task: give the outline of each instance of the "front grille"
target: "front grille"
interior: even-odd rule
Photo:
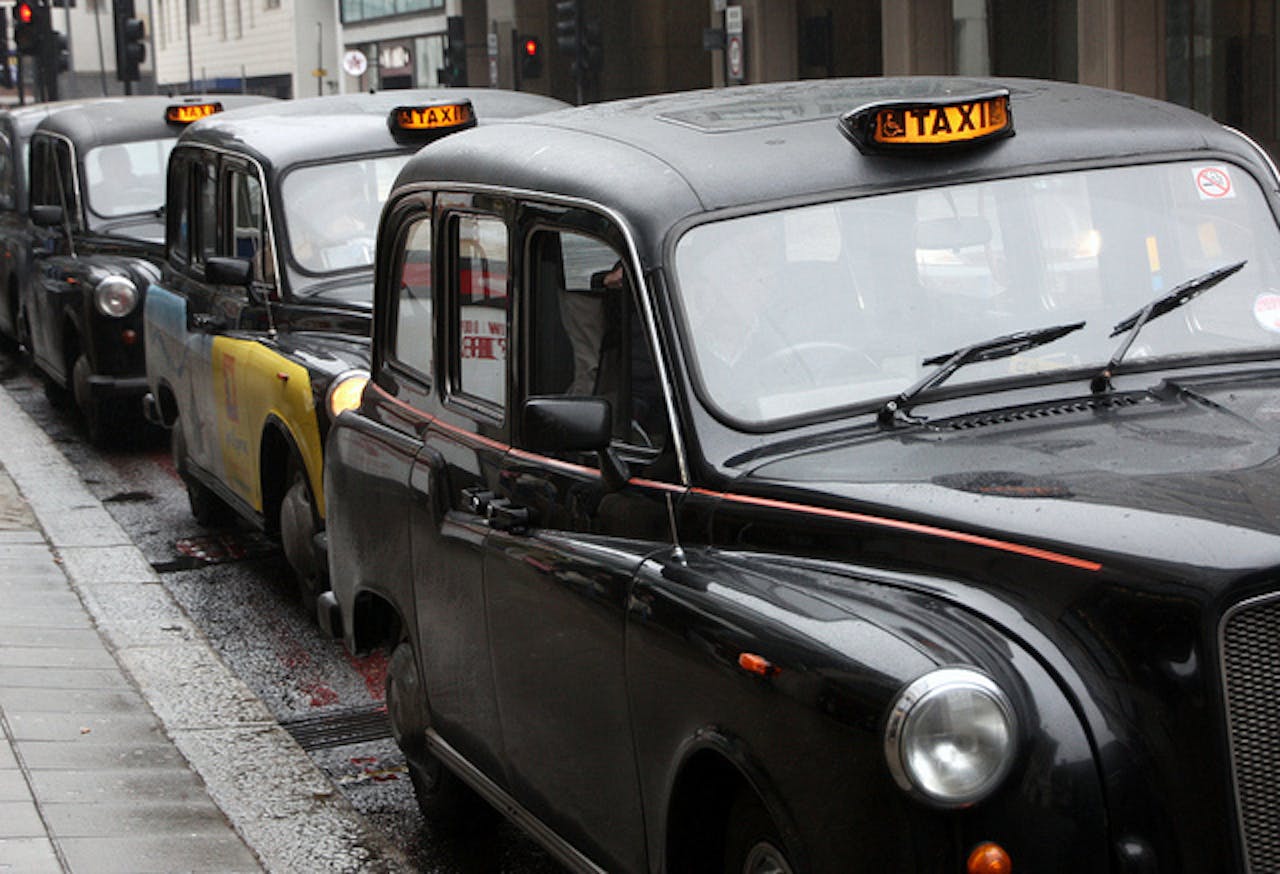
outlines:
[[[1280,624],[1280,596],[1271,595],[1237,605],[1224,617],[1221,630],[1222,657],[1233,768],[1242,840],[1249,872],[1280,872],[1280,742]]]

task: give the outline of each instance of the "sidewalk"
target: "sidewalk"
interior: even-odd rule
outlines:
[[[162,872],[389,871],[405,867],[394,851],[365,833],[364,823],[249,689],[232,676],[200,632],[170,598],[149,564],[54,446],[4,390],[0,389],[0,731],[0,872],[97,874]]]

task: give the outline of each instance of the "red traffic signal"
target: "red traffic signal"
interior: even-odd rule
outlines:
[[[541,45],[538,37],[526,36],[519,40],[518,46],[520,71],[520,79],[536,78],[541,75],[542,58],[541,53]]]
[[[19,54],[32,55],[39,51],[44,31],[48,30],[50,25],[47,7],[38,8],[28,2],[21,2],[16,4],[13,10],[14,28],[14,38]]]
[[[18,23],[25,24],[29,24],[32,22],[34,15],[31,4],[24,2],[17,4],[15,11],[15,19]]]

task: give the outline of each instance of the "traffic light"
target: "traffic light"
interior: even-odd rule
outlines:
[[[134,0],[113,0],[113,13],[116,55],[117,79],[127,83],[138,81],[140,77],[139,67],[146,57],[145,32],[145,23],[135,17]]]
[[[557,48],[563,53],[573,56],[576,60],[581,48],[582,10],[580,0],[556,0],[556,20],[555,27]]]
[[[14,38],[17,50],[21,54],[31,55],[36,53],[39,45],[39,33],[36,22],[36,9],[31,2],[19,2],[14,7],[13,15],[14,25]]]
[[[444,66],[437,71],[440,84],[448,86],[465,86],[467,81],[465,34],[465,19],[461,16],[449,16],[446,20],[446,39],[444,49]]]
[[[70,69],[70,60],[69,41],[66,35],[58,31],[49,31],[49,48],[50,58],[55,75],[66,72]]]
[[[537,78],[542,74],[542,59],[540,42],[536,37],[526,36],[519,40],[520,65],[521,79]]]

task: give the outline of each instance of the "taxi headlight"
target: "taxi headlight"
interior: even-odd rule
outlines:
[[[332,420],[336,418],[343,410],[358,408],[363,390],[369,379],[369,374],[364,371],[348,371],[335,378],[329,387],[326,398],[326,407]]]
[[[124,276],[112,275],[101,280],[95,287],[94,299],[97,309],[105,316],[119,318],[126,316],[134,310],[138,302],[139,294],[138,289],[134,282]]]
[[[978,802],[996,789],[1010,769],[1016,750],[1016,722],[1013,709],[1005,693],[988,676],[967,668],[941,668],[921,677],[900,692],[890,712],[885,735],[885,752],[890,770],[900,787],[940,807],[962,807]]]

